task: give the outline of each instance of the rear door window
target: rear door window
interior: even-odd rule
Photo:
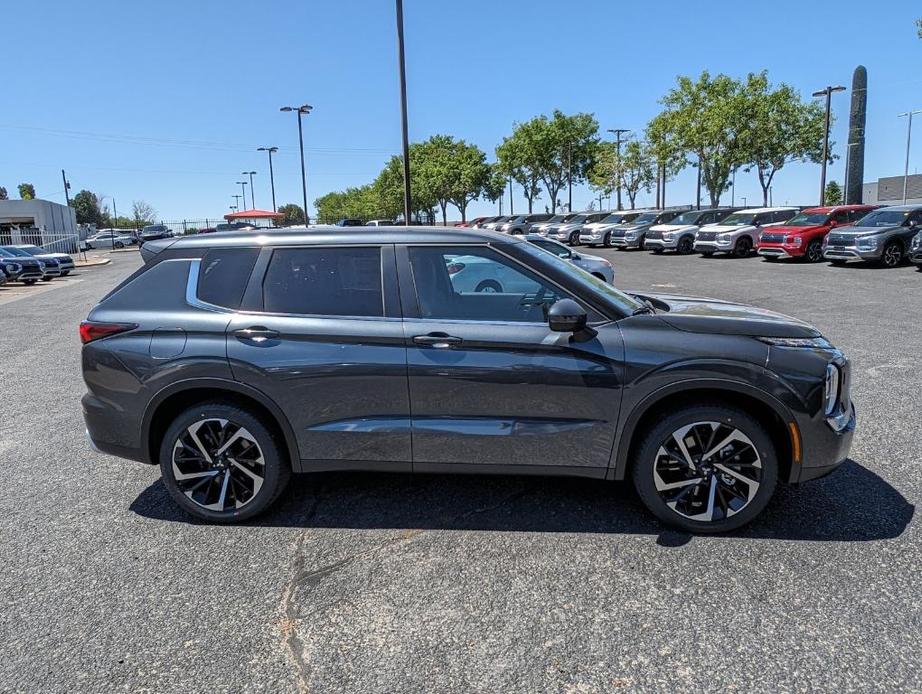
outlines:
[[[202,260],[199,268],[197,297],[203,302],[236,310],[240,307],[241,301],[259,252],[257,248],[228,248],[208,251]]]
[[[274,251],[263,281],[263,297],[264,311],[272,313],[329,316],[377,317],[384,316],[381,261],[380,247],[313,247],[309,248],[281,248]]]

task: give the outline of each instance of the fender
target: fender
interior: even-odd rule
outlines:
[[[230,391],[252,398],[266,408],[275,419],[282,431],[292,467],[295,472],[300,471],[300,456],[296,439],[289,421],[277,404],[263,392],[246,384],[221,378],[192,378],[175,382],[159,390],[150,401],[143,415],[141,426],[141,438],[142,452],[146,462],[156,465],[156,461],[149,460],[149,436],[154,414],[158,407],[168,398],[179,393],[200,388],[209,388]]]
[[[752,397],[772,409],[784,423],[796,420],[786,405],[770,394],[747,383],[733,380],[713,378],[691,378],[663,386],[647,394],[637,403],[626,417],[622,417],[622,424],[616,438],[615,446],[614,465],[610,464],[606,478],[610,480],[620,480],[625,478],[629,450],[638,422],[650,409],[664,398],[684,392],[705,389],[731,391]]]

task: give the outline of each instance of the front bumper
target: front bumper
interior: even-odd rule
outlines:
[[[635,249],[639,249],[641,246],[641,241],[640,237],[629,239],[625,237],[619,237],[611,236],[611,245],[618,248]]]
[[[678,246],[678,240],[676,239],[667,240],[662,238],[653,239],[647,238],[645,241],[645,248],[651,250],[657,249],[666,250],[675,250]]]
[[[832,472],[848,458],[857,422],[856,412],[854,404],[850,402],[848,411],[842,413],[837,417],[824,418],[820,421],[798,422],[805,456],[800,465],[792,466],[790,482],[804,482],[822,477]]]
[[[579,237],[580,243],[589,245],[593,245],[602,243],[604,238],[602,232],[593,232],[591,233],[580,233]]]
[[[38,280],[45,276],[41,269],[34,268],[25,268],[15,279],[19,281]]]
[[[781,244],[760,244],[757,249],[758,254],[765,257],[782,258],[792,258],[804,256],[805,247],[799,247],[785,246]]]
[[[43,273],[43,277],[47,277],[52,278],[61,276],[61,270],[60,266],[52,267],[46,267]]]
[[[873,248],[866,249],[855,246],[830,246],[823,249],[823,257],[830,260],[834,259],[841,260],[879,260],[882,252],[880,248]]]
[[[909,260],[913,263],[922,265],[922,248],[912,251],[909,256]]]
[[[701,253],[727,253],[731,251],[733,247],[733,242],[731,241],[720,242],[716,241],[696,241],[693,247],[693,251]]]

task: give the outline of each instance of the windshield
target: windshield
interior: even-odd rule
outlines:
[[[619,212],[610,214],[600,221],[601,223],[616,224],[621,223],[629,214]]]
[[[572,213],[563,217],[561,221],[565,222],[569,222],[580,216],[578,213]]]
[[[883,209],[869,213],[860,219],[855,226],[866,227],[879,227],[898,226],[903,224],[912,211],[910,210],[887,210]]]
[[[681,214],[672,220],[669,224],[682,225],[689,225],[696,224],[698,220],[704,213],[704,212],[697,210],[693,210]]]
[[[655,221],[658,217],[658,213],[653,212],[651,213],[644,213],[638,216],[632,223],[637,225],[650,223]]]
[[[29,254],[42,254],[47,252],[41,249],[34,245],[27,245],[19,248]]]
[[[530,243],[522,244],[523,249],[546,262],[554,264],[557,269],[574,279],[589,291],[603,295],[610,301],[616,304],[623,313],[629,316],[639,309],[644,308],[644,304],[640,302],[573,264],[556,256],[555,254],[536,247]]]
[[[567,218],[565,221],[572,224],[583,223],[588,219],[589,215],[585,214],[577,214]]]
[[[21,257],[31,257],[30,254],[18,248],[6,246],[2,246],[3,250],[10,254],[14,256]]]
[[[572,255],[572,251],[566,246],[548,239],[529,239],[529,242],[541,249],[561,258],[570,258]]]
[[[756,214],[754,213],[735,213],[728,216],[718,224],[726,226],[734,226],[751,225],[754,221]]]
[[[546,221],[549,223],[558,223],[564,221],[565,217],[562,215],[555,215],[548,220]]]
[[[800,213],[785,223],[784,226],[813,226],[826,224],[829,217],[829,215],[825,213]]]

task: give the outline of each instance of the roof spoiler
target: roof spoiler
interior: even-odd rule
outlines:
[[[161,239],[145,242],[140,249],[140,254],[145,264],[150,263],[157,255],[170,247],[178,239],[172,238]]]

